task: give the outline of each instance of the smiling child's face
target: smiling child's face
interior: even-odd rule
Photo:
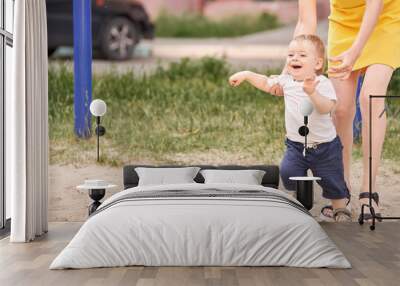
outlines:
[[[323,58],[319,57],[315,47],[313,43],[307,40],[301,41],[293,40],[290,44],[288,50],[288,55],[286,60],[287,68],[288,73],[293,76],[294,80],[299,80],[301,81],[307,78],[315,76],[317,71],[323,67]]]

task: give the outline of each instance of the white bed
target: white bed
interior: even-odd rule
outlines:
[[[320,226],[297,201],[279,190],[261,186],[237,184],[193,184],[181,184],[134,187],[116,194],[105,201],[94,215],[87,220],[72,240],[51,264],[49,269],[105,267],[136,265],[157,266],[275,266],[350,268],[350,264]]]

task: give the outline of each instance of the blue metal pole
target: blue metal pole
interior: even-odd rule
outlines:
[[[91,0],[73,0],[73,18],[74,40],[74,117],[74,130],[76,135],[80,138],[86,138],[90,137],[91,123],[91,117],[89,108],[92,97],[92,44],[91,21]]]
[[[360,76],[358,79],[357,89],[356,94],[356,112],[355,117],[353,123],[353,137],[355,141],[360,139],[361,135],[362,119],[360,108],[360,94],[363,81],[363,76]]]

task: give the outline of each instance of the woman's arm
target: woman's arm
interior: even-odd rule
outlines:
[[[293,37],[303,34],[316,34],[317,18],[317,0],[298,0],[298,20],[295,29]],[[270,94],[277,96],[283,96],[283,89],[279,84],[275,84],[270,87]],[[286,67],[283,68],[282,74],[286,72]]]
[[[360,30],[352,46],[352,48],[360,55],[364,47],[372,33],[378,21],[380,15],[383,9],[383,0],[366,0],[366,7],[361,26]]]
[[[298,3],[298,19],[296,27],[294,33],[294,37],[295,37],[302,34],[316,34],[317,20],[317,5],[316,0],[299,0]]]
[[[332,66],[328,72],[333,73],[331,77],[340,78],[348,78],[355,62],[360,55],[362,51],[373,31],[377,23],[383,8],[383,0],[366,0],[366,7],[362,21],[360,29],[351,47],[346,51],[339,56],[328,59],[333,62],[341,62],[340,66]]]
[[[257,88],[265,92],[269,93],[270,91],[270,87],[267,82],[268,78],[267,76],[249,71],[242,71],[237,73],[236,73],[229,78],[229,83],[233,86],[235,87],[240,85],[243,81],[247,81],[252,85]]]

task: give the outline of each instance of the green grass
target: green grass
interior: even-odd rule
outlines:
[[[163,13],[156,19],[156,36],[161,37],[196,38],[219,37],[232,37],[244,35],[275,28],[279,26],[279,23],[276,16],[270,14],[264,13],[257,15],[240,15],[223,19],[219,21],[214,21],[200,15],[186,15],[176,16]]]
[[[103,154],[102,163],[118,166],[130,162],[182,163],[182,158],[187,161],[203,163],[220,161],[254,163],[278,163],[284,151],[284,108],[282,99],[265,94],[245,84],[237,88],[231,88],[227,82],[229,68],[225,61],[211,58],[206,58],[199,60],[183,60],[177,63],[172,63],[169,68],[159,67],[155,73],[140,78],[131,73],[95,76],[93,82],[93,97],[105,100],[108,106],[108,111],[102,122],[107,129],[107,133],[101,140]],[[73,132],[73,74],[65,68],[49,69],[49,97],[50,157],[51,163],[70,163],[75,164],[95,162],[95,139],[83,140],[76,138]],[[399,114],[394,118],[390,117],[400,108],[400,104],[393,101],[389,115],[390,119],[384,157],[400,160],[398,149],[400,129]],[[389,94],[400,94],[400,73],[397,73],[391,84]],[[359,148],[354,151],[359,152]]]

